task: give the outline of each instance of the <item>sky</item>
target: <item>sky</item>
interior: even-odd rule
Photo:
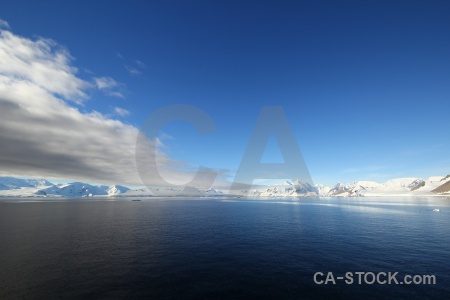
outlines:
[[[188,170],[188,177],[201,165],[217,171],[221,180],[233,180],[253,132],[263,106],[282,107],[313,181],[327,185],[358,180],[384,181],[399,177],[425,177],[450,174],[450,141],[448,130],[450,123],[450,1],[103,1],[0,1],[0,6],[0,142],[0,175],[43,177],[56,180],[79,180],[135,186],[140,184],[134,156],[137,132],[154,111],[169,105],[184,104],[202,109],[213,120],[216,131],[201,136],[191,124],[179,120],[163,127],[161,137],[145,146],[158,151],[158,167],[166,170],[166,175],[178,178],[180,169]],[[271,138],[264,154],[265,162],[284,162],[276,140]]]

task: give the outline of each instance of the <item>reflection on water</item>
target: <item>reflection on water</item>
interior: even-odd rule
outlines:
[[[105,298],[143,297],[173,299],[284,298],[350,297],[442,297],[449,294],[450,268],[450,204],[448,198],[336,198],[288,200],[205,199],[201,200],[147,199],[138,202],[127,199],[68,199],[0,199],[0,265],[1,299],[86,297]],[[402,274],[436,274],[438,284],[434,286],[370,285],[350,285],[320,286],[313,283],[313,274],[318,271],[325,272],[331,271],[341,275],[348,271],[395,272]]]

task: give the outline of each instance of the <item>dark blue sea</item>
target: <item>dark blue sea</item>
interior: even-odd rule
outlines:
[[[288,299],[450,299],[450,198],[340,198],[291,200],[203,199],[145,199],[141,201],[102,199],[87,200],[13,199],[0,199],[0,299]],[[396,279],[402,282],[405,275],[435,275],[436,284],[400,284],[358,283],[356,274],[352,285],[340,280],[319,284],[314,283],[315,272],[321,272],[325,275],[316,277],[324,282],[329,271],[336,277],[343,276],[348,272],[398,272]]]

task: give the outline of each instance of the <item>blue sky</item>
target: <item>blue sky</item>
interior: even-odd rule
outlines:
[[[163,130],[173,138],[164,139],[166,153],[173,158],[208,167],[229,169],[231,176],[239,164],[262,106],[283,106],[312,177],[316,183],[333,184],[337,181],[372,180],[381,182],[396,177],[425,177],[450,173],[450,141],[448,137],[450,98],[450,2],[446,1],[223,1],[107,1],[37,1],[0,1],[0,19],[6,21],[15,35],[35,40],[37,36],[51,39],[68,50],[74,59],[71,64],[78,69],[77,76],[86,80],[95,76],[114,78],[117,98],[104,90],[92,91],[83,105],[71,104],[87,114],[93,110],[138,128],[153,110],[172,104],[190,104],[205,110],[216,123],[217,131],[212,135],[198,136],[194,129],[180,122],[168,126]],[[279,161],[280,157],[275,143],[270,143],[265,161]],[[127,110],[129,114],[116,114],[115,107]]]

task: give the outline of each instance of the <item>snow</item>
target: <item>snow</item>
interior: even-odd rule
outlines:
[[[278,184],[267,186],[262,187],[258,189],[254,190],[249,193],[246,193],[247,196],[254,197],[292,197],[313,196],[313,195],[317,196],[317,187],[313,186],[306,182],[302,182],[301,180],[297,180],[293,182],[285,181]]]
[[[433,177],[429,177],[428,180],[430,182],[439,182],[445,178],[446,177],[438,176],[431,176]]]
[[[30,187],[38,187],[51,186],[52,184],[46,180],[44,179],[24,179],[12,177],[0,177],[0,189],[17,189],[25,187],[27,188]]]
[[[117,185],[113,185],[109,187],[108,186],[107,192],[108,196],[113,196],[121,194],[126,192],[130,189],[128,188],[123,186]]]
[[[0,190],[7,190],[12,189],[10,187],[2,183],[0,183]]]
[[[289,186],[294,184],[289,181],[285,181],[280,184],[281,185],[286,185]]]
[[[384,183],[379,183],[371,181],[361,181],[346,183],[338,183],[327,191],[326,187],[320,186],[318,187],[319,195],[322,196],[344,197],[361,196],[429,196],[444,195],[442,194],[436,194],[431,192],[431,191],[449,181],[450,181],[450,177],[445,179],[441,176],[434,176],[427,179],[415,178],[412,177],[408,178],[399,178],[388,181]]]
[[[266,198],[281,197],[346,197],[379,196],[450,196],[450,192],[436,193],[435,189],[450,181],[450,177],[435,176],[425,179],[412,177],[392,179],[384,183],[379,183],[372,181],[358,181],[347,183],[338,183],[331,188],[320,184],[313,186],[309,183],[298,180],[292,182],[286,181],[271,185],[257,187],[249,191],[245,190],[230,194],[251,197],[262,197]],[[181,196],[196,196],[200,195],[205,197],[229,195],[227,193],[212,188],[203,190],[192,187],[166,187],[150,189],[140,189],[132,190],[126,187],[118,185],[93,185],[81,182],[76,182],[64,184],[54,184],[44,179],[25,179],[10,177],[0,177],[0,196],[7,197],[93,197],[97,196],[120,197],[139,197],[162,196],[172,197]]]
[[[64,196],[73,197],[81,197],[102,196],[100,195],[109,196],[113,196],[118,195],[125,192],[129,190],[128,188],[122,186],[116,185],[109,186],[103,185],[91,185],[86,183],[78,182],[74,182],[74,183],[55,185],[45,188],[40,190],[40,193],[45,193],[47,196],[52,195]]]

